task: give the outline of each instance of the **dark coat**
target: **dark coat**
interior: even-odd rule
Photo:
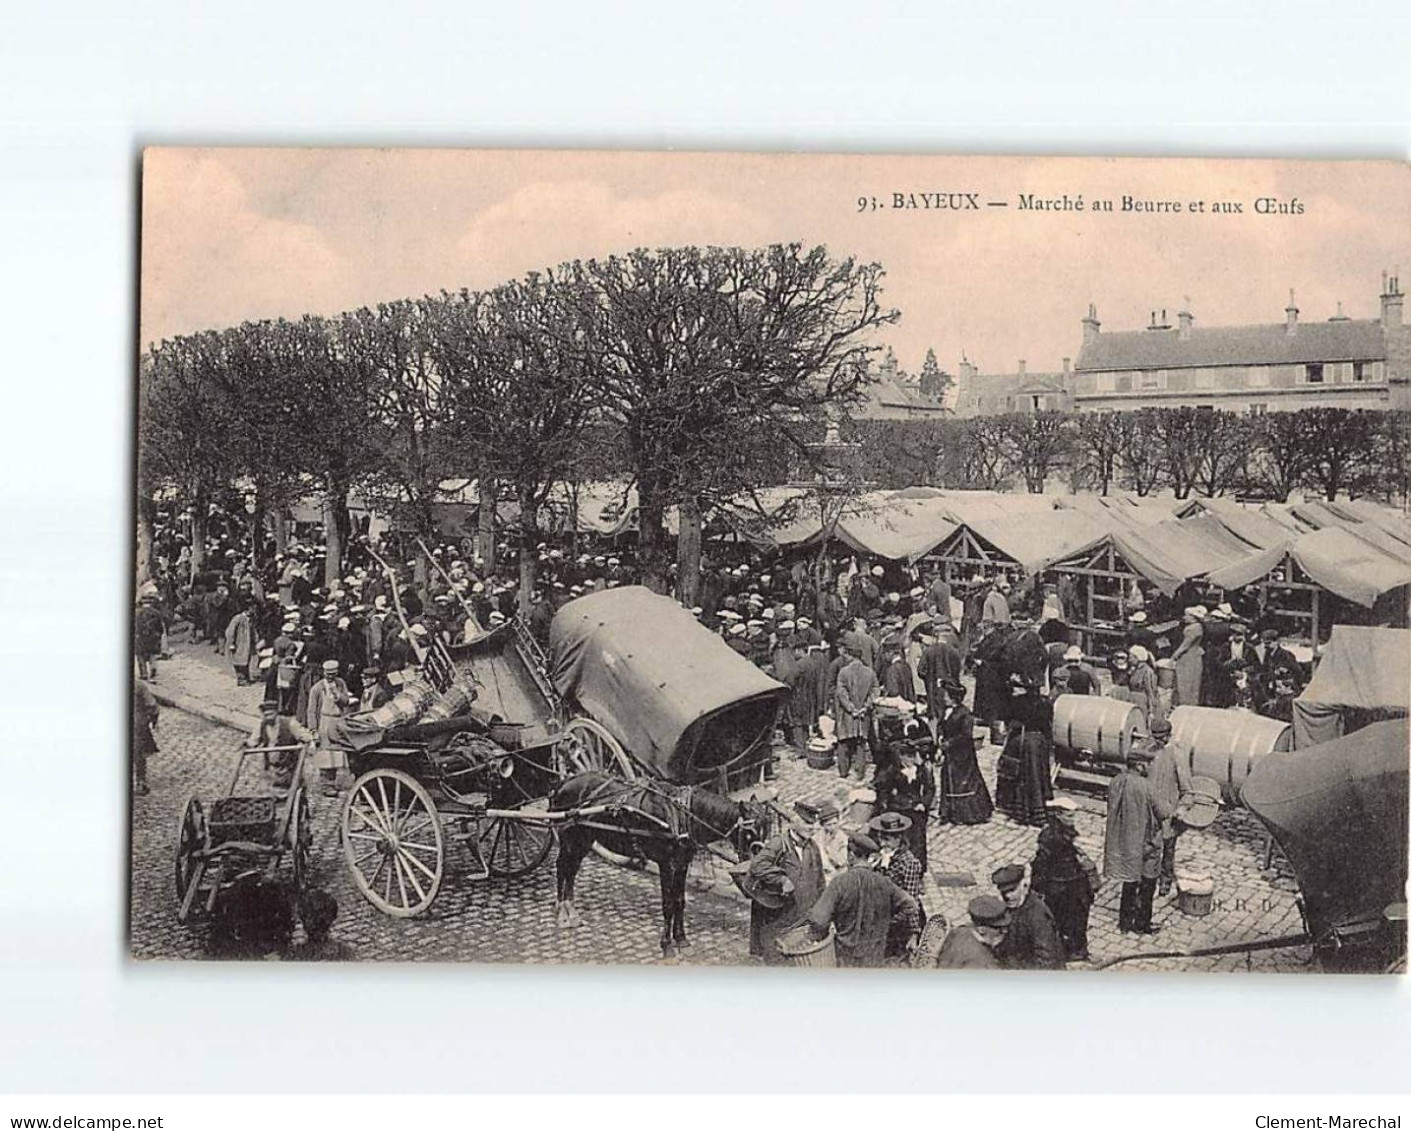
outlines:
[[[1010,926],[996,953],[1004,967],[1016,969],[1062,969],[1065,961],[1064,946],[1053,914],[1043,896],[1031,890],[1020,907],[1012,912]]]
[[[767,908],[758,903],[752,903],[750,953],[762,957],[767,964],[781,964],[783,959],[775,944],[783,934],[801,922],[824,893],[822,858],[816,842],[807,839],[801,847],[790,834],[785,833],[770,839],[751,860],[749,874],[753,879],[779,891],[782,879],[788,878],[794,889],[779,909]]]

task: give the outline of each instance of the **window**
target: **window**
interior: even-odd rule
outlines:
[[[1351,366],[1352,370],[1352,381],[1355,383],[1363,382],[1366,378],[1364,368],[1364,363],[1360,361],[1354,361]]]
[[[1324,380],[1324,366],[1320,363],[1310,363],[1305,366],[1305,379],[1308,384],[1321,384]]]
[[[1252,403],[1249,407],[1250,415],[1256,417],[1267,414],[1268,408],[1268,403]]]
[[[1113,392],[1115,388],[1115,374],[1110,372],[1106,373],[1101,373],[1096,376],[1096,387],[1098,392]]]
[[[1165,388],[1167,375],[1165,370],[1154,371],[1149,370],[1140,372],[1138,388],[1142,390],[1156,390]]]

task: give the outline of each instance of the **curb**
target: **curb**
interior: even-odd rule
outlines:
[[[174,708],[216,724],[244,733],[249,733],[260,721],[257,716],[214,705],[192,696],[162,688],[150,682],[144,682],[147,688],[161,705]]]

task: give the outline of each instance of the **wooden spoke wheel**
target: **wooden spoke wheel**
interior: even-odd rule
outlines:
[[[206,845],[207,828],[203,805],[195,797],[188,799],[178,830],[175,863],[175,886],[178,903],[183,905],[190,885],[196,878],[200,865],[197,855]]]
[[[357,887],[371,903],[385,913],[400,918],[414,917],[427,909],[437,895],[445,872],[445,848],[440,818],[429,793],[414,778],[398,770],[378,768],[358,777],[345,801],[342,819],[342,838],[345,858]]]
[[[579,716],[570,720],[564,729],[564,737],[558,749],[564,777],[591,770],[606,772],[628,779],[635,779],[638,775],[624,748],[608,730],[591,718]],[[615,864],[642,868],[646,861],[612,852],[600,843],[594,843],[593,850],[597,856]]]
[[[608,730],[592,719],[580,716],[570,720],[564,729],[564,735],[559,749],[564,775],[568,776],[591,770],[602,771],[633,780],[637,776],[634,766],[619,742]]]
[[[502,878],[518,878],[533,872],[543,864],[553,847],[554,833],[548,822],[500,817],[481,820],[476,825],[476,844],[483,861],[492,876]]]
[[[304,788],[296,788],[290,802],[291,813],[287,836],[292,862],[294,888],[296,895],[303,892],[308,881],[311,848],[313,836],[309,803]]]

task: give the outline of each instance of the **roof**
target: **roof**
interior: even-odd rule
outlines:
[[[1179,517],[1186,519],[1202,514],[1210,514],[1233,534],[1258,551],[1286,546],[1294,533],[1293,528],[1258,507],[1247,507],[1233,500],[1218,498],[1197,500],[1179,510]]]
[[[1108,542],[1129,568],[1171,596],[1183,582],[1204,575],[1209,571],[1250,557],[1251,547],[1233,535],[1212,515],[1200,515],[1186,520],[1172,519],[1148,526],[1120,528],[1064,556],[1070,564],[1080,557],[1089,558]]]
[[[1327,527],[1295,537],[1243,559],[1210,569],[1208,580],[1226,590],[1240,589],[1269,574],[1289,555],[1311,579],[1326,590],[1363,607],[1372,608],[1383,595],[1411,583],[1411,565],[1384,553],[1355,535],[1337,527]]]
[[[854,416],[861,419],[885,419],[899,412],[907,416],[915,414],[939,414],[946,411],[941,402],[920,392],[919,388],[908,387],[900,382],[893,373],[883,372],[878,374],[875,381],[867,383],[863,388],[867,401],[854,411]]]
[[[1351,511],[1342,503],[1315,500],[1292,506],[1292,512],[1300,521],[1318,530],[1333,528],[1344,530],[1386,554],[1411,565],[1411,546],[1379,524],[1363,520]]]
[[[1184,341],[1176,328],[1100,333],[1083,343],[1074,369],[1081,371],[1164,369],[1242,365],[1287,365],[1358,360],[1381,360],[1386,358],[1385,334],[1379,320],[1349,320],[1299,323],[1291,335],[1284,323],[1192,328]]]
[[[1112,520],[1069,510],[1053,510],[1012,515],[996,519],[981,518],[966,526],[972,534],[1030,573],[1041,570],[1083,546],[1092,544],[1112,528]]]
[[[1017,372],[994,374],[978,374],[961,380],[958,385],[956,410],[959,412],[978,403],[981,396],[986,398],[1043,395],[1067,395],[1068,391],[1065,376],[1062,372]]]

